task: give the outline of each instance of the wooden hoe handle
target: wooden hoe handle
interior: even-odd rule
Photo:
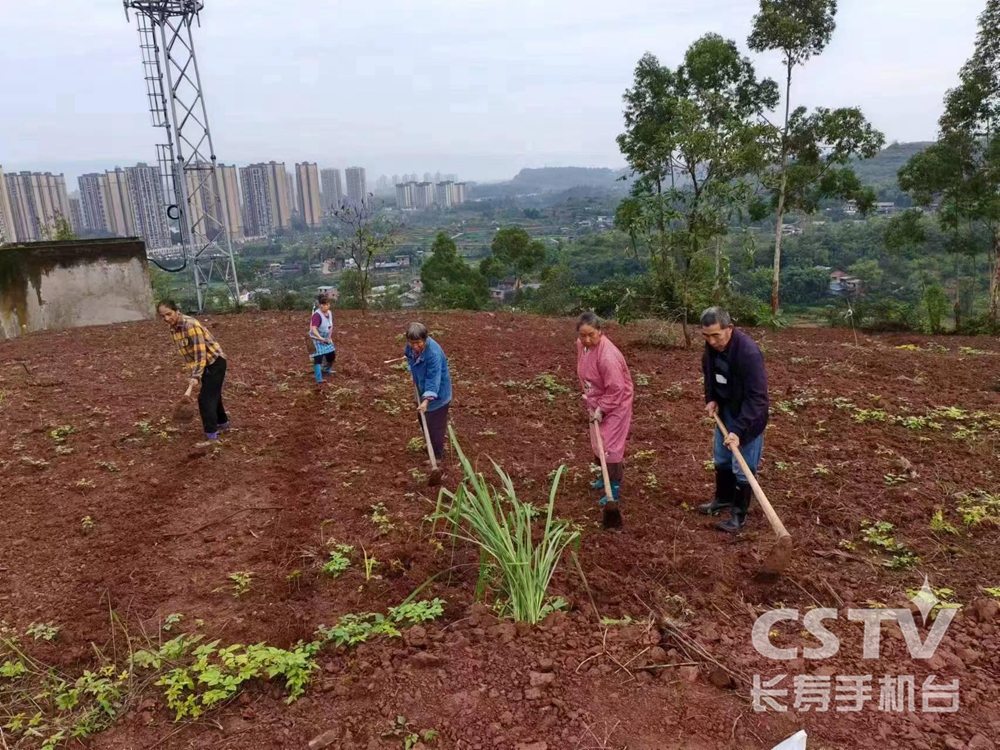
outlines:
[[[602,436],[601,436],[599,422],[591,421],[591,426],[595,433],[601,467],[606,499],[610,502],[614,501],[609,477]]]
[[[422,427],[425,442],[432,470],[436,472],[438,468],[431,441],[429,431],[426,420],[426,416],[424,412],[419,411],[420,399],[419,389],[415,385],[415,396],[418,409],[418,413]]]
[[[738,448],[733,448],[732,451],[749,483],[772,528],[779,539],[790,537],[782,522],[774,510]],[[716,423],[725,439],[730,434],[717,413],[714,416]]]

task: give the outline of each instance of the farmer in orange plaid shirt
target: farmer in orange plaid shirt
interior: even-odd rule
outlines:
[[[185,396],[189,398],[195,386],[202,383],[198,399],[200,413],[207,440],[218,440],[219,432],[229,430],[229,422],[222,401],[222,390],[226,372],[226,361],[222,348],[208,330],[198,320],[179,312],[176,303],[171,300],[163,300],[158,304],[157,313],[170,327],[171,337],[185,361],[185,369],[189,377],[189,384]]]

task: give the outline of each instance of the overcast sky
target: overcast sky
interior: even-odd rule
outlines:
[[[757,0],[365,0],[206,0],[196,41],[217,154],[221,161],[240,164],[261,160],[318,161],[321,166],[366,166],[370,184],[382,173],[454,171],[463,180],[507,179],[524,166],[624,166],[614,140],[621,128],[621,96],[642,53],[651,51],[667,64],[676,65],[687,46],[705,32],[716,31],[744,46]],[[0,0],[0,163],[7,172],[22,169],[64,171],[73,188],[79,173],[153,159],[157,133],[149,124],[135,24],[126,22],[119,0]],[[982,0],[840,0],[833,44],[797,75],[792,104],[860,107],[891,142],[933,139],[944,93],[972,50]],[[780,55],[753,56],[761,72],[780,77]]]

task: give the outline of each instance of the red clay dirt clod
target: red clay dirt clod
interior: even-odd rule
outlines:
[[[173,414],[174,421],[179,422],[189,422],[195,415],[195,407],[193,399],[190,395],[184,395],[175,406]]]

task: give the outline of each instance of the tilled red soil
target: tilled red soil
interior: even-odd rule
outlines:
[[[573,322],[503,314],[428,314],[423,318],[449,355],[455,387],[453,423],[465,450],[486,471],[491,457],[510,473],[523,499],[546,502],[551,472],[564,462],[571,470],[557,498],[558,513],[584,527],[579,557],[601,617],[636,621],[602,629],[575,568],[565,559],[552,587],[574,606],[534,629],[497,621],[473,600],[479,555],[429,534],[437,494],[413,476],[425,457],[406,448],[418,433],[408,375],[382,363],[401,354],[405,314],[337,315],[338,368],[333,383],[317,391],[306,356],[301,314],[261,313],[206,319],[230,359],[225,397],[234,428],[214,451],[200,453],[196,421],[176,429],[169,417],[185,385],[167,333],[158,322],[51,333],[0,343],[0,618],[22,633],[32,622],[56,622],[63,628],[56,642],[32,644],[33,657],[73,673],[94,664],[92,645],[111,643],[110,610],[136,633],[156,633],[168,613],[184,613],[181,626],[224,641],[288,646],[348,612],[385,611],[438,572],[421,596],[447,599],[445,617],[398,640],[371,642],[346,653],[327,650],[306,697],[287,707],[277,686],[252,686],[238,701],[193,725],[174,725],[158,693],[89,745],[96,748],[304,748],[321,733],[329,748],[395,748],[402,739],[381,737],[403,715],[415,728],[440,730],[435,746],[462,748],[768,748],[803,727],[813,748],[988,748],[1000,732],[1000,621],[982,588],[1000,586],[997,525],[964,527],[957,496],[977,490],[999,495],[1000,348],[994,340],[894,336],[871,337],[827,330],[754,331],[768,363],[773,406],[760,481],[796,542],[795,560],[785,576],[769,581],[754,574],[773,537],[759,509],[739,538],[724,537],[691,508],[711,496],[711,425],[704,419],[698,349],[662,349],[653,324],[608,329],[628,360],[638,392],[623,497],[624,531],[604,534],[590,481],[588,429],[577,392]],[[964,605],[932,661],[912,661],[897,626],[887,626],[880,660],[861,659],[863,625],[846,619],[847,607],[900,606],[925,577]],[[747,698],[754,675],[874,675],[874,700],[860,712],[755,712]],[[753,649],[750,630],[759,613],[781,607],[839,609],[840,654],[825,661],[768,661]],[[880,676],[934,674],[960,683],[961,705],[957,713],[889,713],[878,710]],[[893,572],[861,533],[863,520],[892,522],[894,537],[921,559],[913,568]],[[329,539],[363,548],[382,563],[369,582],[359,562],[336,580],[319,571]],[[796,623],[774,626],[776,646],[817,645]],[[965,410],[932,418],[942,428],[909,429],[891,417],[920,416],[943,406]],[[252,591],[234,599],[228,575],[252,571]],[[384,533],[369,517],[374,503],[386,506],[393,528]],[[549,393],[534,378],[544,372],[570,390]],[[936,509],[959,534],[931,529]],[[452,460],[444,484],[453,489],[459,476]],[[66,425],[73,430],[60,444],[50,433]]]

